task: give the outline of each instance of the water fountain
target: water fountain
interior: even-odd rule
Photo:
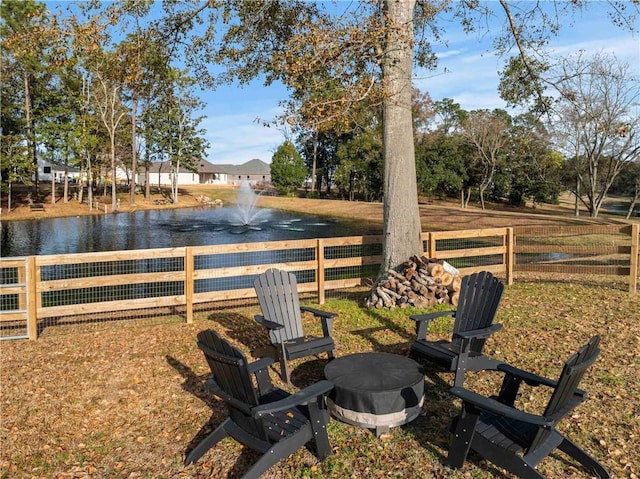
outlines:
[[[256,194],[247,181],[242,181],[238,190],[236,198],[236,205],[233,214],[234,218],[238,220],[238,223],[234,223],[233,226],[240,226],[247,229],[260,230],[261,228],[257,225],[257,221],[263,212],[257,206],[257,202],[260,194]]]
[[[290,212],[258,207],[260,195],[252,189],[248,183],[243,183],[237,191],[237,204],[219,208],[193,208],[139,211],[114,215],[86,216],[0,222],[0,256],[5,257],[52,254],[78,253],[96,251],[125,250],[207,245],[246,242],[264,242],[281,240],[352,235],[356,234],[348,224],[316,217],[310,214],[294,214]]]

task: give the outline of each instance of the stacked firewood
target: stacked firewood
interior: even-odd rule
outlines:
[[[414,256],[394,270],[389,270],[386,279],[380,280],[365,300],[366,308],[388,308],[412,306],[419,307],[429,307],[441,303],[457,305],[461,281],[461,277],[458,270],[445,261],[424,257]]]

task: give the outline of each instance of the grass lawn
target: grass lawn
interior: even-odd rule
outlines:
[[[0,478],[231,478],[243,473],[256,457],[229,438],[208,452],[198,463],[185,468],[182,464],[187,450],[226,416],[225,406],[202,389],[209,370],[195,343],[197,331],[211,327],[221,332],[246,352],[268,341],[265,333],[251,320],[254,311],[248,307],[232,311],[208,313],[189,325],[176,322],[149,325],[136,322],[111,322],[83,329],[48,328],[39,340],[1,342]],[[562,283],[519,280],[507,289],[497,318],[505,327],[487,342],[487,352],[520,367],[556,378],[565,359],[594,334],[602,335],[602,354],[588,372],[581,386],[589,392],[589,399],[561,424],[561,430],[603,463],[615,478],[638,478],[640,461],[640,381],[638,371],[640,352],[640,298],[628,294],[626,284],[614,279]],[[490,464],[472,457],[459,472],[444,466],[449,440],[448,425],[460,406],[448,393],[453,374],[429,367],[424,414],[408,425],[393,429],[389,437],[377,440],[373,432],[331,420],[328,431],[334,454],[320,464],[307,449],[300,450],[268,471],[264,478],[499,478],[510,477]],[[405,354],[413,337],[413,322],[407,318],[415,310],[363,310],[355,297],[328,300],[322,308],[340,314],[334,326],[338,357],[353,352],[377,350]],[[557,454],[542,462],[540,469],[548,478],[588,477],[587,473]],[[295,361],[292,382],[300,388],[322,377],[323,360]],[[467,386],[487,394],[497,382],[491,374],[470,374]],[[547,396],[526,391],[520,398],[521,406],[538,411]],[[451,324],[446,319],[437,325],[436,335],[447,336]],[[284,388],[274,369],[272,379]]]

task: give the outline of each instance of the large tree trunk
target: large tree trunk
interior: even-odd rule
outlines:
[[[383,258],[380,276],[384,276],[388,270],[396,267],[412,256],[422,254],[421,230],[417,194],[417,185],[413,136],[411,83],[413,44],[413,26],[412,22],[415,0],[384,0],[389,22],[383,64],[383,73],[385,92],[383,108],[384,182],[384,235]]]

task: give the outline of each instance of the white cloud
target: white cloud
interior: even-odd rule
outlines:
[[[498,95],[499,71],[503,69],[506,58],[500,58],[491,53],[491,38],[483,37],[479,43],[478,38],[471,35],[466,37],[456,36],[454,41],[449,41],[450,48],[438,53],[439,63],[437,72],[421,69],[415,70],[414,83],[422,92],[428,92],[434,101],[445,98],[451,98],[465,110],[502,108],[506,108],[506,103]],[[589,54],[602,51],[615,53],[618,60],[628,62],[634,72],[640,76],[640,41],[636,35],[612,26],[607,19],[598,19],[596,23],[581,22],[579,27],[567,27],[550,44],[550,54],[556,56],[567,56],[583,50]]]
[[[266,162],[270,162],[274,150],[283,140],[282,133],[275,128],[266,127],[260,122],[255,122],[258,112],[244,112],[240,114],[218,115],[213,114],[202,122],[202,126],[207,130],[206,138],[210,142],[209,155],[209,161],[220,164],[241,164],[254,158],[258,158]]]
[[[206,118],[200,124],[206,131],[206,138],[209,142],[208,160],[217,164],[241,164],[256,158],[269,163],[275,150],[284,140],[281,131],[275,127],[266,127],[263,123],[271,121],[281,113],[282,109],[278,104],[283,95],[283,89],[265,87],[256,82],[249,88],[239,88],[232,86],[227,86],[215,91],[206,92],[202,97],[206,104],[203,114]]]

